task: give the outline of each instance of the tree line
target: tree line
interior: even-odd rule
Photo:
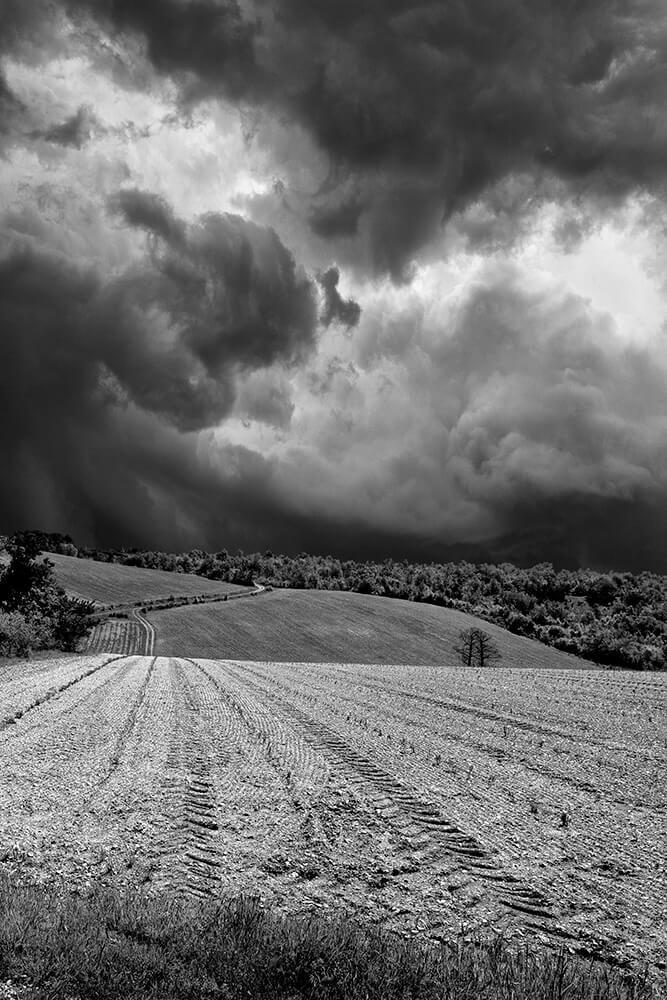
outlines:
[[[379,562],[364,562],[303,553],[296,555],[221,550],[212,554],[199,549],[178,553],[129,549],[113,550],[77,546],[69,535],[32,532],[44,550],[128,565],[201,575],[209,579],[250,586],[254,580],[273,587],[308,588],[348,591],[431,603],[468,613],[530,638],[605,666],[644,670],[667,669],[667,577],[645,572],[639,574],[556,569],[546,561],[525,569],[509,563],[476,565],[465,561],[454,563],[415,563],[390,559]]]

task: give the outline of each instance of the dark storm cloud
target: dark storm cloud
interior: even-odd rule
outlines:
[[[230,413],[240,379],[245,383],[254,372],[276,363],[291,365],[312,347],[316,321],[315,293],[307,278],[298,276],[293,261],[275,235],[237,217],[209,215],[188,226],[176,220],[168,205],[149,194],[128,191],[113,203],[123,222],[148,228],[153,239],[146,259],[129,263],[119,274],[73,263],[60,254],[5,229],[6,253],[0,260],[0,447],[4,488],[0,493],[0,523],[9,527],[28,523],[69,524],[90,540],[132,537],[166,545],[193,543],[222,525],[240,533],[260,504],[250,494],[260,490],[268,504],[271,470],[261,457],[241,448],[212,447],[202,456],[194,431],[206,428]]]
[[[335,240],[360,235],[370,243],[372,266],[401,276],[405,261],[436,232],[442,219],[482,198],[502,179],[514,173],[556,177],[578,192],[620,197],[632,190],[664,191],[664,165],[667,149],[663,110],[667,94],[667,20],[661,0],[588,0],[555,4],[550,0],[468,0],[464,3],[419,3],[396,0],[346,3],[330,0],[281,0],[240,5],[232,0],[109,0],[70,0],[66,9],[74,16],[91,15],[112,28],[138,34],[144,41],[155,69],[178,77],[187,96],[215,94],[276,110],[303,126],[329,156],[339,179],[304,209],[316,233]]]
[[[111,210],[120,214],[128,225],[141,229],[160,237],[169,245],[181,247],[185,244],[186,231],[184,223],[177,219],[171,207],[164,198],[154,193],[135,189],[126,189],[119,192],[110,199],[109,206]]]
[[[317,280],[323,290],[324,296],[324,304],[320,320],[324,326],[328,327],[335,321],[348,328],[354,327],[358,324],[361,313],[361,309],[358,303],[351,299],[344,300],[337,289],[340,278],[340,273],[337,267],[331,267],[319,276]]]
[[[342,197],[339,201],[327,202],[320,206],[316,205],[312,208],[308,220],[313,232],[326,239],[341,237],[353,237],[357,235],[359,228],[359,223],[364,207],[362,200],[358,197]]]
[[[529,562],[549,558],[560,564],[660,568],[667,559],[667,363],[660,344],[628,345],[619,335],[612,318],[555,285],[531,289],[513,267],[490,267],[443,309],[425,309],[418,299],[407,297],[404,309],[368,306],[353,342],[357,362],[354,371],[335,370],[312,389],[325,397],[326,408],[304,442],[287,456],[282,481],[300,484],[300,503],[306,496],[322,518],[339,518],[353,524],[366,520],[369,532],[394,536],[388,551],[435,559],[452,554]]]
[[[316,308],[312,282],[303,274],[299,274],[292,256],[273,231],[232,214],[206,214],[187,228],[173,213],[168,205],[153,194],[134,190],[122,192],[111,201],[111,208],[129,224],[145,230],[160,241],[154,245],[152,277],[155,292],[142,274],[137,284],[132,274],[121,294],[125,302],[135,294],[150,301],[155,293],[159,305],[168,312],[177,329],[179,342],[213,379],[222,379],[232,367],[251,369],[268,366],[279,360],[287,363],[299,361],[315,344]],[[214,416],[223,417],[226,407]]]
[[[411,324],[421,335],[399,341],[386,313],[365,314],[353,341],[358,359],[355,366],[317,362],[329,375],[313,390],[321,402],[312,419],[293,428],[289,449],[279,461],[190,432],[234,404],[234,413],[284,429],[294,419],[290,388],[279,358],[271,367],[242,368],[215,381],[200,370],[198,359],[161,319],[174,313],[165,252],[155,248],[148,264],[111,277],[22,244],[0,262],[0,450],[5,488],[0,493],[0,522],[6,530],[31,524],[71,532],[83,541],[165,547],[210,546],[308,548],[359,557],[392,554],[414,558],[493,558],[635,568],[665,566],[666,546],[667,380],[663,360],[651,348],[627,347],[617,340],[612,320],[577,297],[554,290],[529,291],[511,269],[486,273],[440,321],[417,310]],[[199,237],[195,227],[185,227],[181,266],[185,266]],[[147,200],[146,212],[156,230],[160,204]]]
[[[72,15],[90,14],[123,31],[140,33],[146,40],[148,56],[158,71],[166,73],[187,74],[205,82],[206,88],[218,87],[231,97],[244,97],[268,86],[255,57],[255,41],[260,25],[252,19],[244,17],[236,0],[187,0],[115,0],[63,0],[62,6]]]

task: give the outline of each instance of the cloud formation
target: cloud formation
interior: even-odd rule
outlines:
[[[330,177],[303,209],[314,231],[324,238],[344,241],[359,234],[368,242],[372,268],[403,276],[405,264],[438,230],[439,222],[483,199],[507,176],[522,173],[530,177],[537,192],[548,178],[557,179],[568,191],[616,199],[632,191],[663,191],[667,136],[662,113],[667,93],[667,20],[661,0],[593,0],[556,7],[551,0],[481,0],[446,5],[409,0],[344,4],[330,0],[281,0],[269,6],[258,1],[241,5],[234,0],[131,0],[68,0],[64,7],[73,18],[92,17],[108,30],[138,36],[155,71],[179,80],[185,100],[213,94],[285,116],[305,130],[331,163]]]
[[[123,225],[142,226],[152,239],[147,253],[111,275],[91,265],[74,263],[54,248],[34,247],[34,239],[4,230],[13,243],[0,261],[0,306],[4,319],[0,350],[0,447],[3,457],[3,482],[13,484],[0,495],[1,523],[71,521],[89,534],[109,530],[119,539],[118,525],[136,538],[142,522],[164,545],[170,526],[184,540],[212,517],[229,478],[232,484],[241,469],[263,468],[261,460],[234,449],[234,475],[218,464],[222,457],[200,459],[193,433],[217,424],[233,408],[238,383],[276,363],[290,366],[313,348],[316,324],[316,301],[311,281],[300,273],[276,235],[238,217],[210,215],[188,225],[175,218],[168,205],[149,193],[128,190],[113,198],[113,210]],[[202,480],[210,502],[193,529],[189,522],[202,500],[186,513]],[[160,495],[170,498],[157,518],[151,511]],[[254,406],[262,407],[260,387],[256,386]],[[244,492],[257,476],[253,472],[241,488]]]
[[[349,329],[358,324],[361,312],[359,304],[351,299],[344,300],[338,290],[340,275],[338,268],[332,267],[317,277],[324,294],[324,304],[321,316],[321,321],[326,328],[333,322],[337,322]]]
[[[237,216],[209,214],[188,227],[176,218],[168,205],[151,193],[127,189],[111,200],[111,206],[129,225],[144,229],[152,239],[150,265],[140,270],[134,268],[111,284],[104,292],[104,312],[110,319],[100,324],[114,340],[113,370],[138,404],[167,417],[185,431],[215,424],[230,411],[234,396],[234,379],[238,372],[271,366],[274,362],[295,363],[315,345],[316,311],[312,282],[298,272],[293,259],[275,233]]]
[[[81,149],[90,138],[96,125],[95,117],[89,108],[82,104],[75,114],[70,116],[64,121],[43,130],[38,130],[33,133],[33,138],[41,138],[48,142],[61,146]]]
[[[470,557],[665,567],[667,373],[664,239],[658,230],[665,203],[667,18],[659,0],[591,0],[558,6],[550,0],[471,0],[467,3],[189,0],[6,0],[0,22],[0,146],[7,185],[0,198],[0,451],[11,488],[0,491],[0,531],[23,525],[63,530],[103,544],[330,550],[348,556]]]
[[[350,370],[340,366],[316,384],[316,392],[329,395],[318,419],[308,412],[308,440],[285,458],[285,478],[302,482],[301,498],[309,497],[313,508],[355,520],[367,518],[369,526],[395,533],[411,551],[438,557],[459,543],[473,552],[520,559],[548,557],[560,562],[602,562],[610,541],[602,526],[622,522],[626,531],[623,560],[654,565],[665,559],[664,528],[648,541],[641,510],[655,528],[667,483],[667,363],[662,351],[654,346],[630,346],[619,337],[612,318],[552,282],[532,288],[516,267],[487,267],[461,295],[426,313],[420,300],[409,301],[401,315],[388,315],[381,303],[367,309],[355,340],[356,362]]]

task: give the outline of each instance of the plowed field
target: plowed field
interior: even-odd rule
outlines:
[[[41,881],[62,877],[81,892],[90,881],[140,884],[145,890],[206,898],[228,893],[251,892],[283,911],[344,908],[396,929],[443,937],[464,929],[499,929],[620,958],[660,960],[665,954],[666,764],[667,677],[593,671],[447,668],[249,662],[124,655],[100,655],[21,665],[21,682],[10,667],[0,673],[0,864],[18,878]]]

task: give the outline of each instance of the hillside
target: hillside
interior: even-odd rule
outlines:
[[[457,661],[453,649],[461,629],[476,625],[492,635],[501,653],[503,666],[567,669],[589,666],[579,659],[460,612],[431,605],[350,593],[326,591],[276,590],[253,599],[224,604],[176,608],[151,613],[150,620],[157,630],[156,653],[160,655],[275,661],[439,664],[452,664]]]
[[[107,605],[112,605],[137,601],[148,601],[160,598],[229,593],[247,589],[234,584],[206,579],[197,575],[140,568],[73,557],[48,552],[48,559],[54,563],[57,581],[69,594]]]
[[[412,563],[390,559],[373,563],[305,553],[295,556],[268,552],[207,553],[197,550],[180,553],[121,551],[78,548],[87,559],[109,557],[116,562],[185,572],[247,585],[254,580],[273,587],[343,591],[430,603],[473,615],[520,635],[602,665],[625,669],[656,670],[667,669],[667,577],[646,573],[601,573],[589,569],[563,570],[544,562],[525,569],[505,562],[499,565],[460,563]],[[56,549],[63,539],[41,535],[44,549]]]

